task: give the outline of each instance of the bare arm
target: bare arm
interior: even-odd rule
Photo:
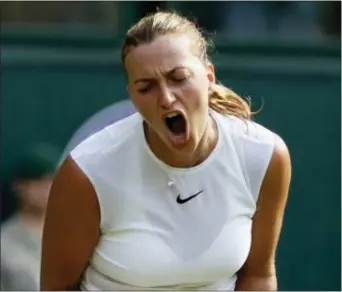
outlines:
[[[93,187],[87,178],[70,157],[68,157],[61,167],[55,178],[50,194],[43,233],[40,289],[47,291],[72,290],[79,289],[79,284],[82,273],[87,266],[88,260],[97,244],[100,233],[100,211],[96,195]]]
[[[253,220],[252,233],[252,243],[251,250],[246,262],[238,274],[238,278],[236,288],[237,291],[268,291],[277,290],[277,281],[275,263],[275,255],[283,220],[283,216],[287,200],[291,176],[291,165],[289,152],[284,142],[278,136],[274,152],[260,191],[260,195],[257,208],[257,211]]]

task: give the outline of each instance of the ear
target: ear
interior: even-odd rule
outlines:
[[[214,84],[216,83],[215,70],[214,65],[212,63],[208,63],[207,68],[207,77],[208,79],[210,84]]]

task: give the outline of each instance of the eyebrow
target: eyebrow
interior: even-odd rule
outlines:
[[[188,69],[187,67],[183,66],[178,66],[169,71],[163,74],[164,75],[169,75],[180,69]],[[139,78],[141,79],[137,79],[132,83],[136,84],[140,82],[150,82],[154,80],[153,78]]]

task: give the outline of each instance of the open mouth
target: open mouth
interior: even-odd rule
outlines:
[[[174,113],[167,115],[165,118],[165,123],[168,128],[173,135],[178,136],[185,136],[186,132],[186,121],[183,115],[179,113]]]

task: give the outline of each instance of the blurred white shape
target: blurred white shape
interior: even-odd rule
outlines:
[[[94,115],[87,119],[73,135],[67,144],[63,152],[60,162],[61,163],[72,150],[83,141],[87,138],[111,124],[122,119],[131,115],[136,111],[132,103],[129,99],[127,99],[122,101],[114,103],[95,113]]]

